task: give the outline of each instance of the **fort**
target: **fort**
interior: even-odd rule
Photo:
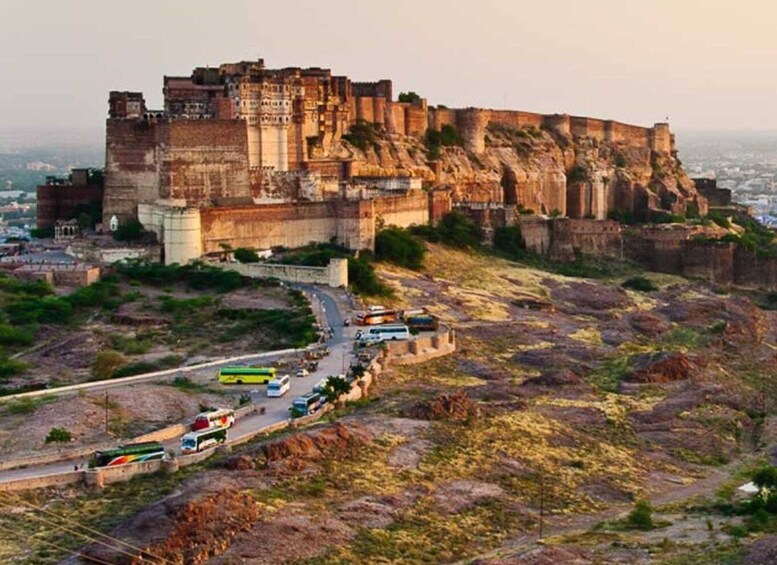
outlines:
[[[104,181],[99,190],[79,173],[67,187],[45,185],[39,188],[39,227],[69,219],[83,203],[102,199],[102,228],[105,233],[135,221],[156,234],[164,261],[181,263],[228,248],[298,247],[313,242],[335,242],[355,250],[374,247],[375,232],[385,225],[407,226],[436,220],[456,206],[492,207],[503,223],[515,223],[518,209],[570,218],[563,226],[575,241],[584,241],[585,219],[606,220],[610,211],[623,209],[646,216],[658,209],[682,214],[691,202],[706,211],[706,199],[700,196],[676,160],[674,136],[665,122],[646,127],[564,114],[546,115],[521,111],[431,106],[420,95],[394,97],[392,81],[358,82],[319,67],[269,69],[262,59],[195,68],[190,75],[163,77],[164,108],[148,109],[142,92],[114,91],[109,93]],[[428,132],[455,132],[456,141],[441,148],[430,146]],[[599,241],[597,248],[613,253],[618,245]],[[571,251],[569,245],[553,246],[560,258]]]

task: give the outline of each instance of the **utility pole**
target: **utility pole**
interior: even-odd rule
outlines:
[[[540,505],[539,528],[539,540],[543,540],[544,516],[544,476],[540,475],[539,479],[540,483],[539,485]]]
[[[105,429],[106,435],[109,431],[109,427],[108,422],[109,424],[108,416],[109,396],[107,391],[105,392],[104,405],[104,419]]]

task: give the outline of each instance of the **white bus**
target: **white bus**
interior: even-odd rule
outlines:
[[[290,390],[290,379],[289,375],[283,375],[276,378],[269,382],[267,386],[267,397],[280,397]]]
[[[189,432],[181,437],[181,450],[183,454],[187,454],[196,453],[203,450],[226,442],[228,436],[228,432],[227,428],[215,428],[202,431],[194,432]]]
[[[366,344],[371,343],[378,343],[383,341],[398,340],[406,340],[410,338],[410,334],[408,326],[404,325],[387,325],[383,326],[378,326],[367,329],[357,331],[355,338],[360,342]]]

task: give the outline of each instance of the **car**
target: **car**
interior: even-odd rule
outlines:
[[[351,322],[352,321],[348,318],[347,317],[344,321],[344,326],[346,327],[350,326]]]
[[[303,368],[301,369],[299,369],[296,373],[296,377],[306,377],[309,375],[309,371],[307,369]]]

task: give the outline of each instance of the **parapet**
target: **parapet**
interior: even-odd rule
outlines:
[[[116,91],[109,92],[109,118],[140,118],[146,111],[145,101],[142,92]]]

